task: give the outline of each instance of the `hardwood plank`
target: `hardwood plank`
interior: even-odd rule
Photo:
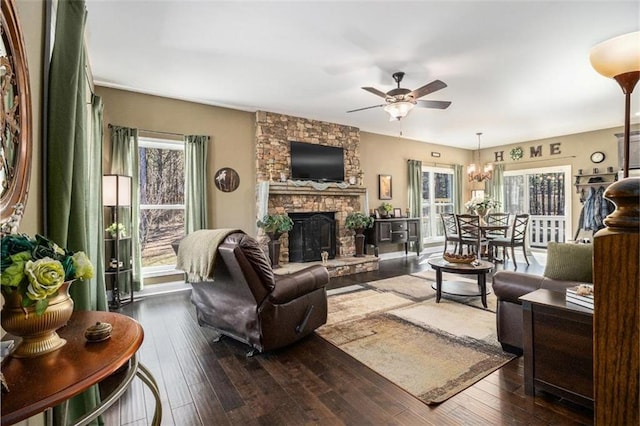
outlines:
[[[469,388],[439,405],[430,407],[330,343],[314,334],[289,347],[246,359],[247,346],[228,338],[214,344],[215,331],[198,325],[195,311],[186,292],[145,298],[123,308],[122,312],[136,318],[145,328],[145,340],[139,352],[140,359],[151,371],[159,385],[163,407],[163,425],[282,425],[317,424],[321,425],[368,424],[420,425],[501,424],[593,424],[592,412],[541,393],[532,396],[524,395],[522,358],[517,358]],[[154,403],[151,392],[136,379],[137,385],[105,414],[109,426],[150,424]],[[382,261],[380,271],[330,280],[334,288],[424,270],[419,258]],[[124,407],[124,417],[119,416]]]

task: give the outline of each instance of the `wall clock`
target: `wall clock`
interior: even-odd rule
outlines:
[[[605,158],[605,154],[603,152],[597,151],[591,154],[590,158],[593,163],[599,163],[603,162]]]

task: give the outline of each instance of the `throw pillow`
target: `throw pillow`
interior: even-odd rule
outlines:
[[[592,263],[593,253],[593,244],[573,244],[550,242],[547,247],[547,261],[544,273],[543,275],[548,278],[560,280],[590,283],[593,281]]]

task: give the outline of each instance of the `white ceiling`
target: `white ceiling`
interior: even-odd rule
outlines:
[[[472,149],[477,148],[476,132],[483,132],[482,148],[623,125],[624,97],[617,83],[594,72],[588,59],[590,47],[612,37],[640,29],[640,2],[634,1],[277,1],[188,1],[166,0],[147,1],[87,0],[88,17],[87,34],[90,61],[95,84],[248,111],[263,110],[354,126],[365,131]],[[438,78],[449,86],[421,99],[453,101],[447,110],[416,108],[399,122],[390,122],[382,107],[348,114],[347,110],[384,103],[382,99],[362,90],[361,86],[372,86],[386,92],[396,86],[390,74],[396,71],[407,72],[401,86],[412,90]],[[633,121],[639,121],[640,96],[633,96]]]

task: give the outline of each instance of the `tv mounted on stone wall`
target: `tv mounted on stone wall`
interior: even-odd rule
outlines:
[[[341,147],[337,147],[293,141],[290,141],[290,148],[291,172],[290,176],[292,180],[307,180],[321,182],[340,182],[344,181],[344,149]]]

